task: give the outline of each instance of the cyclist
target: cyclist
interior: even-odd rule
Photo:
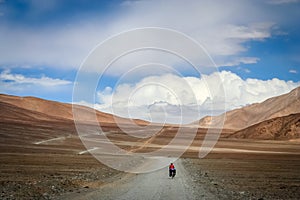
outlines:
[[[176,172],[176,171],[175,167],[173,163],[172,162],[169,166],[169,177],[173,177],[172,178],[175,176]]]

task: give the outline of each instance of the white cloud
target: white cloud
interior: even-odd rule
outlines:
[[[224,109],[229,110],[250,104],[263,101],[268,98],[286,93],[300,85],[300,82],[296,83],[291,81],[285,81],[274,78],[270,80],[248,79],[244,80],[234,73],[227,71],[221,71],[223,72],[204,75],[200,78],[192,77],[180,77],[170,74],[158,76],[153,76],[147,77],[134,84],[120,84],[114,91],[109,88],[102,92],[98,92],[99,101],[101,104],[94,105],[97,109],[126,117],[139,118],[160,122],[165,121],[173,123],[181,122],[186,123],[196,120],[208,114],[218,114],[224,111]],[[224,87],[225,97],[220,93],[220,83]]]
[[[243,70],[247,73],[250,73],[252,71],[246,68]]]
[[[78,68],[83,60],[88,54],[91,49],[100,41],[101,35],[98,33],[99,29],[95,30],[88,24],[80,24],[76,25],[71,25],[63,27],[49,27],[37,30],[28,28],[8,27],[3,26],[0,30],[0,44],[1,42],[0,51],[1,55],[0,56],[2,63],[9,65],[41,65],[53,67]]]
[[[217,66],[237,66],[241,64],[253,64],[257,63],[260,59],[255,57],[239,57],[241,58],[236,58],[231,61],[226,62],[222,63],[217,63]]]
[[[223,26],[224,31],[223,33],[227,39],[232,39],[251,40],[259,40],[263,39],[268,38],[271,36],[270,29],[274,24],[272,23],[265,22],[263,23],[256,23],[248,24],[247,26],[227,25],[224,28]]]
[[[299,71],[292,69],[288,71],[290,72],[288,73],[297,74],[298,72]]]
[[[261,102],[271,97],[280,95],[288,92],[294,88],[300,85],[300,82],[285,81],[274,78],[270,80],[265,80],[253,79],[249,78],[245,80],[242,79],[238,76],[232,72],[222,71],[220,75],[221,75],[226,95],[226,102],[227,108],[231,109],[243,106],[254,103]]]
[[[24,84],[24,85],[28,84],[35,85],[39,85],[47,87],[53,87],[57,86],[68,85],[72,83],[73,82],[59,79],[54,79],[49,77],[43,76],[39,78],[37,78],[25,77],[24,75],[20,74],[13,74],[8,70],[4,70],[0,75],[0,82],[12,85],[19,84]]]
[[[47,76],[36,76],[20,74],[12,73],[8,70],[0,72],[0,93],[21,96],[33,96],[45,99],[59,101],[65,101],[63,102],[69,101],[70,97],[72,94],[73,82],[56,78],[52,78]]]
[[[124,28],[128,27],[161,26],[181,31],[190,36],[203,45],[210,55],[212,56],[216,63],[222,63],[231,56],[237,57],[241,53],[247,51],[248,47],[244,45],[245,42],[253,40],[263,40],[271,37],[272,26],[274,25],[266,15],[265,13],[259,13],[257,7],[252,4],[251,1],[230,1],[225,3],[224,1],[192,1],[187,4],[183,1],[173,1],[170,3],[163,1],[157,1],[154,3],[147,1],[141,1],[133,3],[129,6],[131,12],[120,21],[116,21],[116,27]],[[245,17],[244,9],[253,14]],[[229,3],[231,6],[227,6]]]
[[[296,3],[300,1],[298,0],[271,0],[267,1],[269,4],[278,5],[292,3]]]

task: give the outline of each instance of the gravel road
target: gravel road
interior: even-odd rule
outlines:
[[[183,166],[182,161],[179,159],[174,163],[176,167],[177,171],[176,177],[172,179],[168,177],[168,169],[162,169],[151,173],[141,174],[129,174],[122,178],[100,188],[95,191],[89,193],[66,196],[66,199],[81,200],[86,199],[95,200],[101,199],[114,200],[141,199],[148,200],[153,199],[157,200],[162,199],[166,200],[171,199],[183,199],[192,200],[201,198],[202,199],[213,199],[211,194],[207,193],[204,189],[194,184],[191,177],[191,173],[185,170]]]

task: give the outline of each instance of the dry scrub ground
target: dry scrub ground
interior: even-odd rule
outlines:
[[[300,161],[299,157],[290,157],[286,155],[283,157],[271,156],[273,157],[260,157],[260,155],[251,155],[249,158],[247,154],[238,156],[240,158],[233,158],[234,156],[229,156],[232,158],[220,157],[201,159],[185,159],[183,163],[186,169],[193,174],[193,181],[198,185],[202,187],[210,193],[214,195],[214,199],[285,199],[300,199]]]

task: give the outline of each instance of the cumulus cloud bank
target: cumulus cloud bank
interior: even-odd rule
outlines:
[[[152,76],[145,78],[134,84],[120,84],[115,89],[109,88],[98,92],[98,99],[101,103],[96,105],[95,108],[122,116],[133,118],[140,118],[157,122],[165,121],[171,123],[189,123],[209,114],[219,114],[222,112],[250,104],[263,101],[268,98],[286,93],[300,85],[300,82],[296,83],[291,81],[285,81],[274,78],[270,80],[248,79],[244,80],[234,73],[227,71],[221,71],[220,73],[216,72],[209,75],[204,75],[199,78],[195,77],[181,77],[171,74],[167,74],[159,76]],[[225,93],[225,97],[220,91],[220,87],[216,86],[220,79]],[[183,116],[184,113],[189,113],[188,116]],[[213,105],[210,104],[214,101]]]

